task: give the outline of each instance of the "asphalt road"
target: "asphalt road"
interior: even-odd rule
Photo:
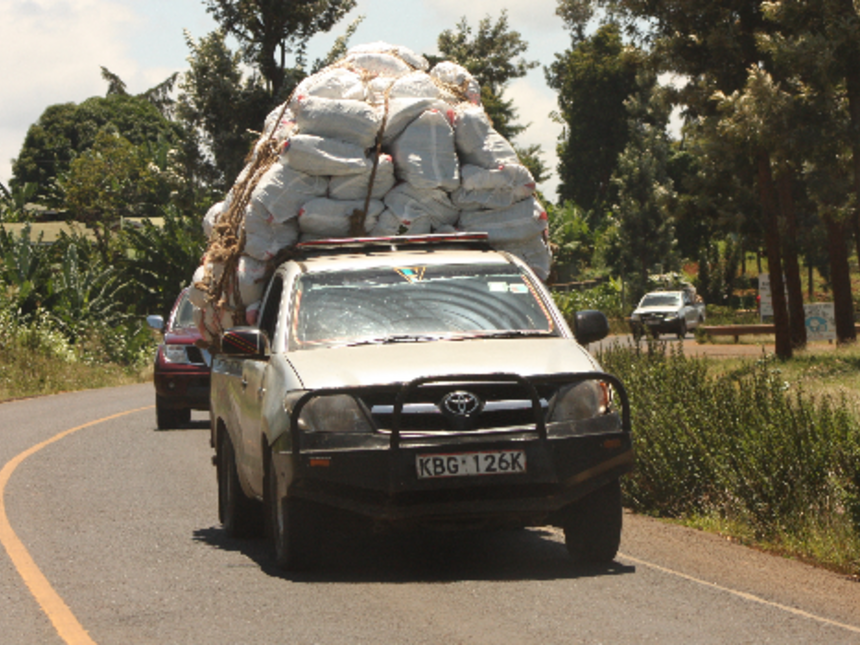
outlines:
[[[276,571],[265,542],[229,540],[217,524],[215,479],[204,416],[196,416],[189,428],[156,432],[151,385],[143,385],[55,396],[0,404],[0,542],[0,644],[17,645],[68,643],[130,644],[481,643],[860,643],[860,583],[795,562],[769,556],[709,535],[627,513],[618,561],[609,567],[576,567],[569,563],[560,534],[552,529],[448,536],[326,536],[320,571],[295,577]],[[145,408],[92,425],[84,424],[139,408]]]

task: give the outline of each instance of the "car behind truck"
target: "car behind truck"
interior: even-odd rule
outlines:
[[[298,244],[292,259],[278,266],[266,289],[258,326],[227,329],[212,367],[211,412],[220,519],[231,536],[244,536],[268,530],[278,564],[291,571],[315,566],[323,522],[344,517],[379,530],[456,529],[555,525],[564,529],[567,549],[576,560],[611,561],[619,548],[622,519],[620,477],[633,467],[629,404],[622,382],[605,372],[583,346],[608,334],[607,318],[597,311],[578,312],[572,333],[545,288],[526,265],[508,253],[492,250],[481,233],[408,237],[331,240]]]

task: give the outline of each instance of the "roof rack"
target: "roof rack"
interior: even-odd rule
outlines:
[[[334,238],[303,242],[297,244],[294,249],[303,255],[366,252],[391,251],[416,248],[464,248],[482,250],[491,250],[487,233],[483,232],[466,233],[390,236],[384,237]]]

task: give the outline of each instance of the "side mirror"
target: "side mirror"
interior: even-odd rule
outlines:
[[[163,331],[164,327],[164,320],[162,316],[158,315],[148,315],[146,318],[146,322],[148,326],[152,329],[156,331]]]
[[[226,355],[264,360],[270,355],[270,344],[267,334],[260,329],[248,327],[239,327],[226,330],[221,337],[221,352]]]
[[[609,325],[607,317],[600,311],[592,310],[576,311],[574,334],[577,341],[582,345],[584,345],[601,340],[607,336],[609,332]]]

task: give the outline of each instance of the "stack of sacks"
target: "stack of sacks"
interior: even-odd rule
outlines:
[[[508,141],[496,132],[480,103],[480,89],[474,78],[461,66],[446,61],[429,70],[427,60],[405,48],[382,42],[352,48],[343,60],[301,81],[289,102],[270,113],[254,154],[259,155],[264,145],[276,145],[280,157],[256,183],[244,212],[244,251],[236,281],[239,296],[252,324],[271,258],[299,241],[357,235],[380,236],[468,231],[486,231],[493,246],[524,259],[542,279],[550,272],[546,215],[534,196],[535,182]],[[248,176],[253,159],[225,200],[212,208],[203,221],[208,236],[221,214],[227,212],[237,186]],[[195,301],[206,300],[201,294],[195,294]],[[206,338],[214,336],[207,324]],[[228,301],[234,301],[237,294],[228,294]]]

